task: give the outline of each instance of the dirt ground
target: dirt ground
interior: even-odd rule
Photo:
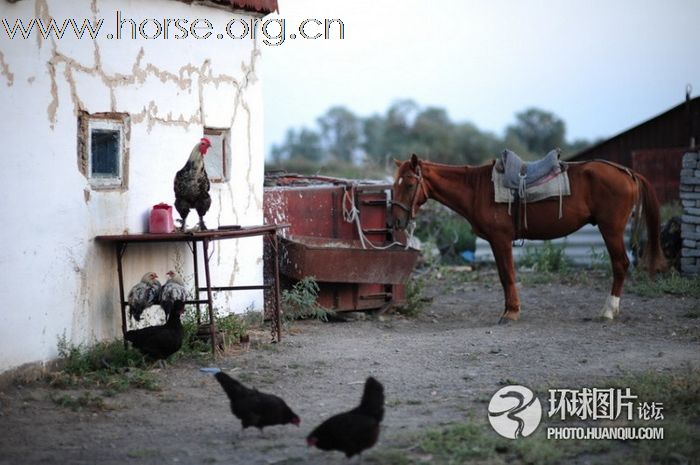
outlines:
[[[621,319],[609,323],[597,319],[607,292],[608,281],[585,279],[570,285],[555,283],[521,285],[522,317],[516,324],[496,326],[502,306],[502,292],[492,273],[484,272],[478,281],[464,282],[449,270],[444,277],[423,289],[432,300],[417,318],[394,316],[356,318],[347,322],[296,322],[280,344],[254,345],[254,349],[209,362],[179,361],[156,373],[163,390],[155,392],[135,389],[104,399],[108,409],[74,411],[57,405],[50,399],[56,390],[41,383],[10,387],[0,394],[0,464],[207,464],[216,463],[256,465],[291,463],[345,464],[349,461],[340,453],[326,453],[306,447],[304,437],[320,420],[357,404],[365,378],[372,374],[385,385],[387,410],[380,439],[374,450],[390,447],[407,434],[468,419],[467,412],[486,417],[486,402],[507,381],[535,388],[546,386],[569,387],[609,377],[649,370],[677,371],[699,366],[700,319],[687,317],[700,311],[698,299],[668,296],[646,298],[631,294],[623,295]],[[252,428],[240,433],[240,424],[230,413],[227,399],[213,377],[200,371],[201,366],[216,366],[262,390],[283,396],[302,419],[301,426],[271,427],[262,434]]]

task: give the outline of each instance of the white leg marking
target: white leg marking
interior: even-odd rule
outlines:
[[[603,309],[602,317],[606,319],[612,320],[619,315],[620,309],[619,305],[620,301],[620,297],[618,296],[609,295],[606,300]]]

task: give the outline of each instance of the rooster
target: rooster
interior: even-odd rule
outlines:
[[[185,165],[176,174],[174,179],[175,207],[180,215],[181,219],[181,225],[180,230],[184,232],[187,217],[191,208],[195,208],[199,216],[199,230],[207,230],[204,221],[204,216],[210,208],[211,202],[211,198],[209,194],[210,184],[204,165],[204,157],[211,144],[208,138],[202,138],[199,143],[195,145]]]
[[[181,348],[183,340],[183,327],[181,321],[181,316],[185,309],[185,305],[183,301],[177,301],[167,321],[164,325],[147,327],[140,329],[128,331],[125,336],[126,340],[130,341],[135,348],[148,357],[158,360],[164,360],[176,352]]]
[[[154,272],[146,272],[143,276],[139,283],[133,286],[130,291],[128,297],[129,310],[130,316],[139,321],[144,310],[149,307],[158,303],[161,289],[161,284],[158,280],[158,275]]]
[[[349,458],[373,446],[379,438],[380,424],[384,415],[384,390],[382,384],[372,377],[368,377],[366,381],[360,405],[352,410],[332,416],[323,422],[308,435],[307,442],[309,447],[314,446],[322,450],[337,450],[343,452]]]
[[[188,293],[184,285],[184,282],[179,274],[172,270],[167,272],[168,279],[160,290],[160,304],[164,311],[167,319],[171,313],[176,302],[177,301],[187,301]]]
[[[264,427],[276,425],[293,424],[299,427],[300,419],[282,399],[274,395],[261,392],[255,389],[250,389],[223,372],[218,372],[214,375],[228,396],[232,413],[241,420],[242,429],[252,426],[257,427],[262,431]]]

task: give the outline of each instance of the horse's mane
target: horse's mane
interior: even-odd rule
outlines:
[[[455,174],[465,175],[469,179],[482,177],[486,175],[490,178],[490,173],[496,160],[491,160],[481,165],[471,165],[467,164],[463,165],[454,165],[429,161],[429,160],[422,159],[420,163],[425,164],[429,166],[433,166],[442,170],[446,170]]]
[[[447,169],[451,168],[460,169],[468,169],[491,168],[495,162],[495,159],[488,160],[488,161],[480,165],[468,165],[470,164],[457,165],[435,162],[425,159],[421,159],[420,162],[430,165],[442,168],[447,168]]]

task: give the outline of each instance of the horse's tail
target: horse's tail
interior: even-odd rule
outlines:
[[[666,260],[662,251],[660,241],[660,212],[659,203],[653,187],[647,179],[639,174],[635,173],[635,178],[637,181],[639,196],[637,204],[637,220],[641,220],[641,215],[643,215],[645,220],[647,232],[647,240],[643,251],[641,255],[641,266],[647,269],[649,275],[653,278],[657,272],[667,270],[667,265]],[[638,226],[641,223],[637,221]]]

